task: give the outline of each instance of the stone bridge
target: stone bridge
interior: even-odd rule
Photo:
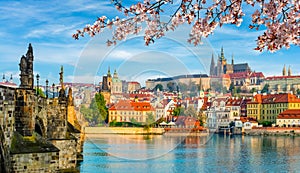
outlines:
[[[70,87],[67,96],[63,84],[63,68],[60,74],[61,88],[59,92],[59,96],[54,98],[46,98],[37,93],[33,85],[33,51],[30,44],[26,56],[22,56],[20,64],[21,78],[21,83],[19,88],[13,88],[6,86],[0,86],[0,162],[0,172],[58,172],[63,171],[76,172],[76,165],[78,160],[81,156],[82,146],[84,137],[81,133],[81,127],[76,118],[72,95],[72,90]]]

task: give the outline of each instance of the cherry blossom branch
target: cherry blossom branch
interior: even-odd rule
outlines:
[[[201,39],[210,35],[215,29],[218,26],[222,27],[223,24],[234,24],[238,26],[242,23],[244,14],[241,7],[243,3],[249,4],[255,8],[260,4],[260,9],[257,9],[252,15],[252,23],[249,28],[258,30],[260,26],[266,27],[266,31],[262,35],[258,36],[257,43],[255,50],[262,51],[266,49],[271,51],[275,51],[284,47],[289,48],[291,44],[300,45],[299,37],[300,33],[299,25],[300,15],[300,0],[214,0],[209,4],[204,0],[181,0],[174,13],[170,15],[170,19],[165,23],[159,16],[164,12],[163,8],[174,2],[171,0],[157,0],[153,2],[149,0],[145,0],[136,4],[132,5],[128,8],[123,5],[120,0],[112,0],[112,2],[119,11],[124,13],[126,18],[121,19],[116,17],[110,21],[104,16],[98,18],[93,25],[88,25],[82,29],[73,34],[74,39],[78,39],[86,34],[92,37],[96,34],[101,33],[105,27],[113,30],[112,39],[107,41],[108,45],[116,44],[117,41],[126,39],[128,35],[140,33],[144,27],[144,35],[145,44],[147,45],[162,37],[170,30],[174,30],[180,25],[186,23],[192,26],[188,41],[195,45],[201,44]]]

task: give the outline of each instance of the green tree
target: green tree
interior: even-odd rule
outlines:
[[[241,87],[237,87],[237,93],[241,93],[242,89],[241,91]]]
[[[175,90],[175,83],[173,82],[169,82],[167,83],[167,87],[171,93],[172,92]]]
[[[155,118],[153,114],[151,113],[147,113],[147,116],[146,121],[144,127],[145,130],[149,130],[151,126],[152,127],[155,123]]]
[[[106,102],[104,98],[103,94],[99,93],[96,93],[95,96],[95,101],[101,117],[101,120],[99,121],[105,122],[103,121],[107,120],[108,110],[106,106]]]
[[[154,113],[147,113],[146,124],[147,125],[152,126],[155,122],[155,118],[153,114]]]
[[[249,91],[252,93],[257,92],[256,88],[253,88]]]
[[[268,93],[269,91],[269,84],[265,84],[262,90],[261,89],[261,93]]]
[[[234,83],[232,81],[229,88],[230,93],[231,92],[233,92],[233,90],[235,87],[234,88]]]
[[[106,102],[105,104],[104,96],[100,93],[96,93],[94,98],[92,99],[91,103],[88,108],[86,106],[82,105],[80,109],[80,111],[84,116],[87,121],[88,121],[90,126],[95,126],[105,122],[106,119],[107,121],[108,110],[106,107]]]
[[[184,112],[184,114],[188,116],[195,117],[196,119],[197,115],[197,110],[193,107],[195,106],[188,106],[188,107]]]
[[[42,97],[46,97],[44,93],[41,88],[35,88],[36,90],[37,95],[41,96]]]
[[[188,86],[184,83],[179,82],[178,84],[178,88],[179,88],[181,92],[187,91]]]
[[[154,88],[154,89],[156,92],[158,88],[160,91],[163,91],[163,85],[161,84],[157,84]]]
[[[94,126],[99,123],[96,122],[98,122],[97,118],[97,114],[94,113],[94,110],[89,107],[84,106],[86,105],[81,105],[80,110],[80,111],[83,115],[84,117],[88,122],[90,126]]]
[[[272,126],[272,122],[268,121],[261,121],[258,123],[264,126],[262,127],[271,127]]]
[[[299,87],[296,91],[297,95],[300,95],[300,90]]]
[[[184,108],[182,107],[176,107],[173,111],[173,115],[175,116],[184,115]]]

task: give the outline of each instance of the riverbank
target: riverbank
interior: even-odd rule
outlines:
[[[298,127],[264,127],[255,127],[250,130],[244,130],[244,133],[242,134],[247,135],[253,136],[262,135],[279,136],[300,136],[300,128]]]
[[[146,129],[138,127],[85,127],[85,134],[113,134],[132,135],[161,135],[165,132],[164,128],[152,128]]]
[[[146,129],[139,127],[85,127],[85,134],[91,136],[99,135],[100,134],[104,135],[105,134],[110,134],[129,135],[159,135],[178,136],[206,136],[210,133],[202,128],[195,128],[191,129],[187,128],[152,128]]]

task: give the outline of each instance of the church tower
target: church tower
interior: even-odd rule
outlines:
[[[289,65],[288,72],[288,76],[292,76],[292,72],[290,67]]]
[[[118,77],[117,71],[115,69],[114,71],[113,77],[112,79],[111,94],[118,93],[122,93],[122,82]]]
[[[224,54],[223,46],[221,49],[221,54],[220,59],[222,66],[226,65],[227,64]]]
[[[111,90],[112,82],[112,78],[110,70],[110,66],[108,69],[107,76],[107,82],[108,90]]]
[[[215,66],[214,57],[212,53],[212,55],[210,67],[210,76],[212,76],[216,75],[215,72]]]
[[[282,71],[282,75],[285,76],[286,76],[286,68],[285,64]]]

